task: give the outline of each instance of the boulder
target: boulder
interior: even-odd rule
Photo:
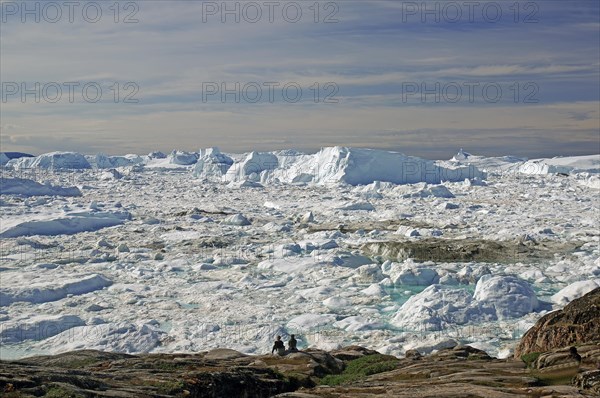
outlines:
[[[515,358],[519,358],[525,354],[548,351],[553,349],[585,344],[591,344],[600,342],[600,288],[597,288],[584,296],[571,302],[562,309],[545,315],[530,329],[524,335],[515,351]]]
[[[359,346],[348,346],[340,349],[331,351],[330,354],[334,357],[343,361],[348,361],[360,358],[367,355],[371,355],[378,354],[378,352],[374,350],[369,349]]]

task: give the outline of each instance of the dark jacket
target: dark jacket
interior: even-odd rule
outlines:
[[[272,353],[274,353],[274,351],[279,349],[281,348],[285,349],[283,341],[279,340],[276,341],[275,341],[272,349]]]
[[[288,346],[289,350],[293,352],[297,351],[297,340],[294,338],[290,338],[288,342]]]

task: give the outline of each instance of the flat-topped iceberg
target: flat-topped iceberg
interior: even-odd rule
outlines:
[[[486,175],[474,166],[437,162],[390,151],[357,148],[337,147],[322,148],[317,154],[309,155],[291,151],[273,152],[252,152],[242,159],[235,162],[228,170],[225,177],[226,181],[248,180],[265,182],[302,183],[345,183],[351,185],[366,185],[378,181],[405,184],[424,182],[432,184],[438,184],[444,181],[457,182],[475,178],[484,179]]]
[[[109,168],[125,167],[143,164],[144,163],[144,159],[138,155],[134,154],[130,154],[122,156],[109,156],[99,153],[92,158],[90,163],[94,164],[98,168]]]
[[[33,180],[20,178],[0,178],[0,195],[18,195],[27,197],[34,196],[81,196],[81,191],[76,187],[67,187],[55,186],[48,184],[42,184]]]
[[[60,278],[42,282],[26,280],[27,274],[13,278],[11,285],[0,288],[0,307],[4,306],[8,306],[16,302],[42,303],[60,300],[70,295],[81,295],[110,286],[113,282],[104,276],[99,274],[79,275],[66,279]]]
[[[58,334],[73,327],[84,326],[85,322],[78,316],[74,315],[39,315],[30,318],[17,321],[11,321],[4,323],[0,329],[0,342],[4,344],[11,343],[17,343],[28,340],[40,341]]]
[[[591,173],[600,173],[600,155],[590,155],[588,156],[561,157],[538,159],[530,160],[522,164],[519,168],[519,172],[526,174],[575,174],[584,172]]]
[[[3,220],[3,224],[0,228],[0,238],[12,238],[21,236],[44,235],[50,236],[66,234],[67,235],[75,234],[86,231],[94,231],[103,228],[119,225],[123,223],[131,218],[131,213],[124,211],[88,211],[84,212],[75,212],[62,215],[48,214],[50,215],[41,215],[39,219],[23,220],[19,218]]]
[[[82,154],[74,152],[52,152],[33,157],[23,157],[10,160],[6,165],[18,170],[35,168],[57,170],[91,169],[91,165],[88,161]]]
[[[169,163],[179,165],[191,165],[195,164],[198,160],[198,154],[194,152],[188,152],[175,150],[170,154],[167,159],[168,159]]]

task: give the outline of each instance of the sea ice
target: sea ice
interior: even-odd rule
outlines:
[[[119,225],[130,219],[131,217],[130,213],[123,211],[91,211],[89,212],[74,212],[63,215],[25,221],[21,221],[18,219],[8,220],[4,221],[0,231],[0,238],[12,238],[21,236],[75,234],[86,231],[94,231],[103,228]]]
[[[74,327],[54,336],[34,344],[34,348],[54,354],[76,350],[89,349],[127,353],[144,353],[149,352],[161,345],[161,341],[166,337],[166,333],[152,324],[119,322]]]
[[[81,295],[110,286],[113,282],[102,275],[94,274],[89,275],[82,275],[76,278],[54,280],[42,282],[30,282],[24,279],[18,280],[14,277],[10,286],[2,286],[0,289],[0,306],[8,306],[15,302],[20,302],[41,303],[59,300],[69,295]],[[3,278],[9,276],[5,274]]]
[[[19,343],[28,340],[43,340],[63,332],[74,327],[80,326],[84,326],[85,322],[79,317],[75,315],[41,315],[18,321],[11,321],[3,323],[0,329],[0,342],[4,344],[15,343]]]
[[[579,281],[571,284],[562,289],[551,297],[552,302],[558,305],[565,305],[573,300],[583,296],[587,293],[600,286],[600,279],[596,279],[594,280]]]
[[[27,197],[34,196],[82,196],[81,191],[76,187],[66,187],[56,186],[49,184],[42,184],[29,179],[17,178],[6,178],[2,177],[0,180],[0,195],[18,195]]]
[[[463,152],[452,161],[430,161],[388,151],[335,147],[308,154],[290,150],[226,155],[215,149],[202,149],[176,165],[160,154],[101,158],[109,168],[97,169],[93,155],[86,158],[94,170],[76,169],[49,153],[35,163],[44,170],[14,170],[15,159],[2,169],[4,178],[27,178],[52,187],[77,186],[82,196],[49,196],[26,198],[16,195],[1,195],[0,329],[26,336],[49,325],[41,340],[12,338],[0,355],[35,354],[81,348],[143,352],[197,352],[225,346],[247,353],[269,353],[274,336],[295,333],[302,347],[332,348],[357,343],[397,355],[414,346],[426,352],[454,344],[473,344],[502,355],[550,306],[551,296],[556,309],[588,288],[600,277],[599,225],[595,158],[547,159],[545,163],[571,168],[568,176],[555,174],[523,174],[517,170],[527,160],[508,156],[489,158]],[[385,248],[405,244],[418,249],[432,247],[428,263],[413,259],[397,263],[398,254]],[[454,259],[445,244],[466,248]],[[485,258],[487,247],[498,248],[492,259]],[[252,224],[239,227],[241,215]]]

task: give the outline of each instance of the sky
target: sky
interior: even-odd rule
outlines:
[[[291,148],[310,152],[333,145],[389,149],[432,159],[448,159],[460,149],[485,156],[512,155],[532,158],[600,153],[600,1],[587,1],[347,1],[194,1],[172,0],[112,1],[76,1],[68,4],[63,1],[0,1],[0,150],[37,154],[54,151],[116,154],[187,150],[216,146],[227,153]]]

